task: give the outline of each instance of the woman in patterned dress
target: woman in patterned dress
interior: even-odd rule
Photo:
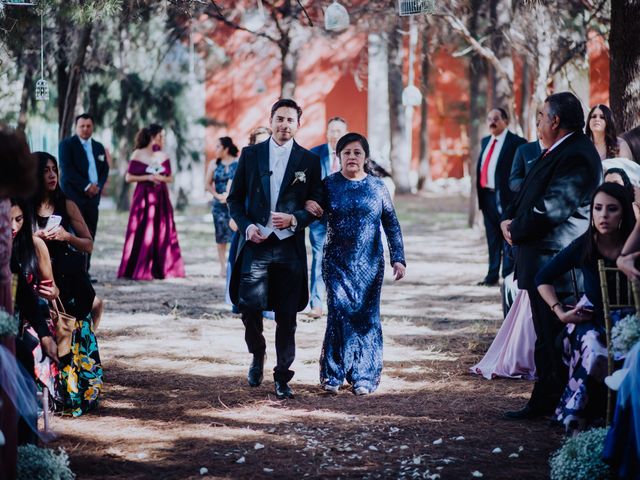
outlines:
[[[615,267],[615,263],[635,224],[631,195],[622,185],[606,182],[596,189],[591,204],[591,223],[587,232],[558,253],[537,273],[536,282],[541,296],[562,323],[566,324],[563,336],[564,363],[570,368],[568,381],[555,412],[555,420],[564,425],[568,433],[584,429],[591,423],[604,415],[606,391],[603,380],[607,373],[607,355],[602,297],[598,268],[598,260],[603,259],[606,265]],[[583,306],[583,300],[576,306],[567,307],[559,301],[553,283],[572,269],[578,269],[582,272],[585,296],[593,306]],[[616,281],[613,277],[608,282],[611,298],[615,298]],[[626,292],[626,282],[620,285],[621,292]]]
[[[232,180],[238,165],[237,159],[238,149],[230,137],[220,137],[216,146],[216,161],[209,164],[205,180],[206,189],[214,196],[212,212],[220,269],[220,276],[224,277],[226,273],[226,254],[227,244],[231,241],[233,234],[229,224],[230,216],[227,204],[227,197]]]

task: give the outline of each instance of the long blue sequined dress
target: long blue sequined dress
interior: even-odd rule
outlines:
[[[341,386],[345,380],[355,388],[364,387],[372,393],[379,385],[382,368],[383,342],[380,318],[380,295],[384,274],[384,256],[380,224],[384,228],[390,250],[391,264],[398,262],[405,264],[403,242],[400,226],[388,190],[381,179],[370,175],[361,180],[353,181],[346,178],[339,172],[325,178],[325,211],[327,215],[327,234],[322,269],[327,289],[328,316],[325,336],[320,361],[320,380],[323,385]]]

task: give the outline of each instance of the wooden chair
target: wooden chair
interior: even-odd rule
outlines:
[[[618,268],[605,266],[604,260],[600,259],[598,265],[602,296],[605,325],[606,335],[606,343],[608,355],[608,376],[614,372],[614,362],[611,341],[612,319],[611,315],[612,311],[625,308],[633,308],[638,312],[640,308],[640,291],[637,281],[626,281],[626,276]],[[608,388],[607,397],[607,407],[606,420],[608,426],[612,420],[613,408],[613,392]],[[607,276],[608,272],[613,272],[615,280],[615,291],[612,296],[609,290],[609,284]],[[621,287],[626,283],[626,288]],[[621,294],[624,290],[626,295]],[[626,296],[626,302],[623,300]]]

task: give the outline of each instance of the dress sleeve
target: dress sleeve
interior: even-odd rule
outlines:
[[[582,267],[582,259],[585,241],[584,235],[574,241],[558,253],[541,268],[535,278],[535,282],[536,286],[552,284],[559,278],[572,269]]]
[[[382,201],[382,213],[381,217],[382,225],[386,235],[390,254],[390,261],[391,265],[397,262],[401,263],[406,266],[402,234],[399,222],[388,190],[382,181],[379,180],[381,185]]]
[[[130,160],[128,167],[127,173],[128,173],[132,175],[145,175],[147,166],[143,163],[136,160]]]
[[[163,174],[167,176],[171,175],[172,173],[171,163],[169,157],[162,162],[162,166],[163,166],[165,170]]]

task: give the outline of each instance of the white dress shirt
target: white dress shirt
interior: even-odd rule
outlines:
[[[270,212],[276,212],[276,206],[280,191],[283,187],[282,182],[289,160],[293,145],[293,138],[282,145],[278,145],[272,137],[269,141],[270,200]],[[267,225],[257,224],[258,229],[266,238],[273,232],[281,240],[291,236],[295,233],[293,228],[279,229],[273,227],[272,217],[270,213]],[[250,227],[248,227],[246,233],[248,233]]]
[[[503,147],[508,130],[506,129],[497,136],[491,136],[482,154],[482,161],[480,171],[482,171],[485,161],[490,161],[487,174],[487,183],[486,188],[491,189],[495,189],[496,187],[495,176],[498,160],[502,147]],[[486,158],[494,140],[497,140],[490,159]]]

